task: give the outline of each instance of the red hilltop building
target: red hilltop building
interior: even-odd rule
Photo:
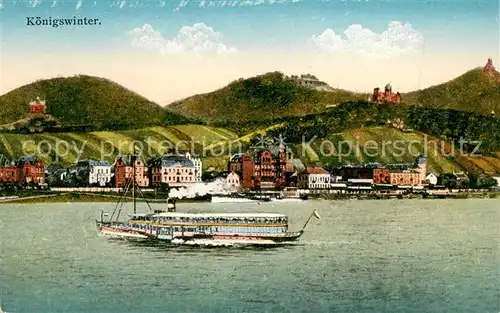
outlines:
[[[489,58],[486,65],[484,66],[483,71],[483,72],[488,73],[490,73],[495,72],[495,68],[494,66],[491,58]]]
[[[379,87],[374,88],[373,94],[371,99],[373,102],[386,103],[393,104],[397,104],[401,103],[401,95],[399,92],[395,93],[392,92],[392,87],[389,82],[385,87],[383,92],[381,92]]]
[[[37,97],[35,101],[30,102],[30,113],[35,114],[45,114],[46,112],[46,108],[45,101],[41,101],[40,98],[41,97]]]

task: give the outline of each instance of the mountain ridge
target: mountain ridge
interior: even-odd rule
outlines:
[[[263,116],[267,119],[320,113],[345,101],[365,100],[371,96],[371,92],[364,93],[332,88],[330,92],[305,87],[297,83],[293,76],[287,76],[280,72],[270,72],[245,79],[241,78],[227,85],[209,93],[197,94],[168,104],[164,107],[169,111],[193,118],[198,118],[210,123],[216,121],[230,121],[257,120]],[[479,67],[468,71],[451,80],[419,90],[402,93],[402,105],[411,105],[473,112],[484,115],[489,115],[495,112],[500,112],[500,75],[491,64],[489,69]]]

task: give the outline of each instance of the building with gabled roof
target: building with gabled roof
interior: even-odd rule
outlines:
[[[301,188],[314,189],[329,189],[331,184],[331,174],[323,168],[319,167],[307,167],[302,171],[298,174],[297,187]]]
[[[14,183],[18,181],[19,177],[19,170],[17,166],[15,161],[8,160],[5,156],[1,155],[0,156],[0,182],[7,182]]]
[[[21,156],[17,161],[16,165],[18,169],[18,178],[17,182],[21,184],[27,184],[31,183],[39,185],[45,184],[45,166],[43,160],[42,160],[34,155]]]
[[[162,157],[154,158],[149,161],[150,175],[151,178],[150,185],[155,186],[165,183],[172,187],[181,187],[191,185],[197,182],[195,163],[184,156],[174,155],[163,155]]]
[[[108,161],[98,160],[84,160],[78,162],[74,168],[78,176],[83,179],[83,184],[91,186],[92,185],[98,185],[102,187],[106,186],[110,183],[113,176],[112,165]]]
[[[125,187],[129,179],[133,178],[133,166],[131,156],[117,156],[113,165],[114,169],[115,177],[115,186],[118,188]],[[137,156],[135,162],[135,181],[139,187],[148,187],[150,182],[148,168],[140,156]]]
[[[241,168],[241,184],[243,188],[269,189],[280,188],[286,184],[286,170],[287,160],[286,147],[283,145],[269,145],[268,147],[262,148],[251,148],[242,156],[240,155],[233,157],[229,167],[234,170]],[[234,165],[239,162],[242,165]]]

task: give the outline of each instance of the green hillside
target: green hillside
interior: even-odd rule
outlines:
[[[56,161],[65,165],[70,165],[76,161],[78,156],[82,159],[104,159],[112,162],[117,155],[131,152],[134,143],[148,155],[158,155],[177,144],[182,150],[191,148],[191,138],[193,138],[193,147],[197,153],[205,152],[202,156],[204,169],[212,167],[218,170],[226,170],[229,155],[238,152],[237,147],[241,146],[244,153],[253,137],[263,135],[280,127],[280,125],[240,137],[225,129],[196,125],[183,125],[162,127],[158,126],[134,130],[79,133],[36,134],[31,135],[9,134],[0,134],[0,153],[9,158],[16,158],[25,154],[36,154],[42,157],[47,164]],[[365,162],[378,162],[382,164],[405,162],[412,162],[416,156],[423,151],[427,143],[428,155],[428,170],[435,173],[469,171],[493,173],[500,173],[500,153],[479,157],[468,157],[460,158],[443,156],[441,151],[449,149],[449,144],[432,137],[424,138],[423,134],[413,131],[405,132],[386,126],[351,129],[338,133],[330,132],[324,140],[315,140],[310,145],[292,142],[288,145],[295,156],[301,158],[304,164],[328,167],[340,164],[359,164]],[[400,142],[403,152],[398,156],[398,147],[392,143]],[[59,159],[54,150],[49,151],[49,147],[59,147]],[[369,147],[374,143],[378,145],[378,153]],[[346,142],[351,145],[350,152]],[[227,147],[233,148],[230,152]]]
[[[450,143],[416,131],[403,131],[387,126],[374,126],[347,130],[339,133],[331,132],[323,139],[307,140],[297,143],[290,143],[286,145],[293,151],[294,157],[300,158],[304,164],[311,166],[321,166],[327,168],[343,164],[359,164],[376,162],[382,164],[404,163],[413,162],[418,155],[426,151],[428,158],[428,172],[438,173],[457,172],[485,172],[491,174],[500,174],[500,158],[494,154],[482,156],[460,156],[458,152],[454,155],[450,153]],[[232,142],[237,143],[238,141],[251,142],[247,135]],[[274,132],[272,127],[270,133]]]
[[[140,129],[120,131],[109,131],[70,133],[49,133],[25,135],[19,134],[0,134],[0,153],[12,160],[26,154],[35,154],[39,156],[48,164],[52,162],[58,162],[69,166],[76,161],[79,155],[81,159],[102,159],[112,162],[118,154],[130,153],[134,145],[144,150],[144,154],[159,155],[176,146],[181,150],[190,149],[192,144],[196,151],[203,151],[203,143],[212,143],[218,141],[230,141],[236,139],[237,135],[227,130],[199,125],[182,125],[178,126],[157,126]],[[60,152],[57,158],[56,151]]]
[[[25,118],[29,111],[29,102],[33,101],[37,96],[46,101],[47,113],[51,115],[63,125],[91,125],[97,127],[103,127],[107,125],[153,125],[186,123],[186,119],[176,114],[168,112],[158,105],[116,83],[106,79],[90,76],[80,75],[66,78],[56,78],[41,80],[18,88],[0,97],[0,125],[11,123]]]
[[[295,81],[279,72],[273,72],[262,75],[235,81],[225,87],[210,93],[197,95],[188,98],[168,105],[167,110],[193,118],[197,118],[207,121],[233,121],[258,120],[263,118],[270,119],[286,116],[302,115],[322,112],[329,107],[348,100],[364,100],[368,96],[364,94],[358,94],[343,90],[321,91],[298,86]]]
[[[483,72],[481,68],[477,68],[466,73],[452,80],[445,83],[402,95],[403,99],[405,103],[427,107],[447,109],[452,109],[476,113],[486,115],[490,115],[493,110],[500,115],[500,82],[498,72],[489,75]]]

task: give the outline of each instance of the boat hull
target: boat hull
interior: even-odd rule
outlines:
[[[276,236],[262,236],[256,235],[252,236],[232,235],[198,235],[187,237],[178,237],[171,241],[172,243],[177,244],[203,246],[269,246],[290,243],[297,240],[301,236],[303,232],[289,232]]]
[[[180,245],[215,246],[234,246],[238,245],[247,246],[247,245],[260,246],[282,244],[296,241],[303,233],[302,231],[296,232],[288,232],[281,234],[272,236],[266,235],[251,235],[247,236],[243,235],[233,234],[228,235],[224,234],[194,234],[190,236],[164,236],[146,232],[126,227],[125,223],[121,224],[114,223],[114,224],[96,221],[98,230],[100,234],[109,238],[131,240],[144,240],[170,243]]]
[[[245,196],[237,196],[233,197],[229,196],[212,196],[211,199],[211,203],[234,203],[263,202],[267,202],[271,201],[271,198],[265,197]]]
[[[104,223],[102,222],[96,221],[97,227],[100,235],[116,239],[137,240],[154,240],[155,236],[151,234],[126,227],[124,224],[119,225],[119,224]]]

